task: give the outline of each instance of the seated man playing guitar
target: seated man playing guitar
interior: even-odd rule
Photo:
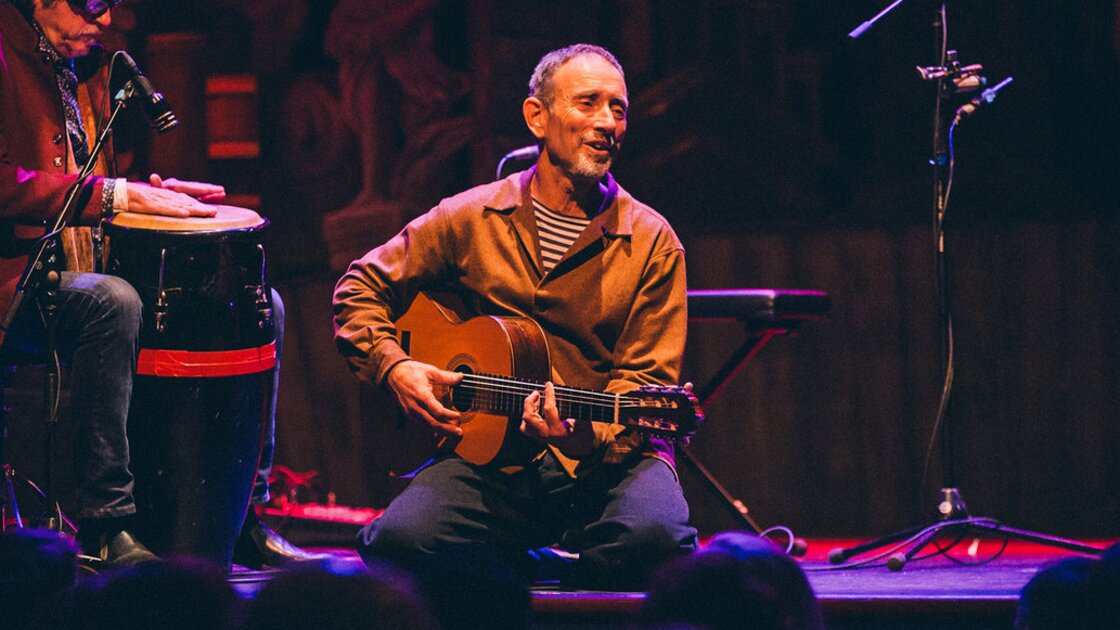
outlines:
[[[651,569],[672,555],[693,551],[697,537],[674,469],[672,443],[657,436],[678,434],[698,416],[690,391],[676,387],[686,334],[686,285],[683,247],[665,219],[624,191],[608,172],[626,131],[628,98],[622,68],[609,51],[581,43],[546,54],[535,69],[522,113],[541,150],[535,167],[444,200],[389,241],[353,263],[337,285],[334,297],[337,346],[359,377],[373,385],[388,385],[403,410],[452,445],[416,474],[406,489],[360,534],[359,549],[368,562],[382,557],[410,566],[464,545],[483,545],[516,564],[535,548],[556,544],[580,556],[570,566],[567,584],[584,588],[641,589]],[[464,322],[420,293],[449,290],[463,305]]]

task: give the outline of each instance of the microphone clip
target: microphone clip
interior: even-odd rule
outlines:
[[[946,53],[946,66],[917,66],[916,69],[922,80],[929,81],[947,79],[952,82],[952,92],[958,94],[970,92],[985,86],[985,80],[981,75],[984,67],[980,64],[962,65],[958,58],[958,51],[949,49]]]

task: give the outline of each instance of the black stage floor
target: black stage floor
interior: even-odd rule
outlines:
[[[914,560],[899,572],[890,571],[882,561],[858,568],[839,568],[826,562],[829,549],[854,544],[857,540],[809,540],[809,553],[800,561],[825,612],[829,628],[899,628],[916,629],[949,628],[1004,629],[1012,627],[1020,589],[1041,567],[1073,553],[1029,543],[1011,542],[998,557],[1001,541],[965,541],[951,550],[951,557],[937,556]],[[644,593],[561,591],[553,586],[543,585],[533,588],[533,606],[537,628],[622,628],[644,597]],[[267,571],[250,571],[236,567],[229,580],[243,597],[253,597],[276,573]],[[336,553],[346,562],[362,562],[352,550],[322,548]],[[1095,546],[1106,547],[1107,541],[1094,541]]]

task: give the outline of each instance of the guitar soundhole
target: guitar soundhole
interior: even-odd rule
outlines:
[[[461,384],[451,389],[451,407],[461,414],[474,408],[475,402],[475,388],[471,387],[465,387]],[[465,374],[472,374],[476,372],[468,365],[460,365],[450,371],[455,372],[462,372]]]

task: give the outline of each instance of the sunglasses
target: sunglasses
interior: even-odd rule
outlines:
[[[83,15],[91,19],[98,19],[122,0],[66,0],[74,11]]]

